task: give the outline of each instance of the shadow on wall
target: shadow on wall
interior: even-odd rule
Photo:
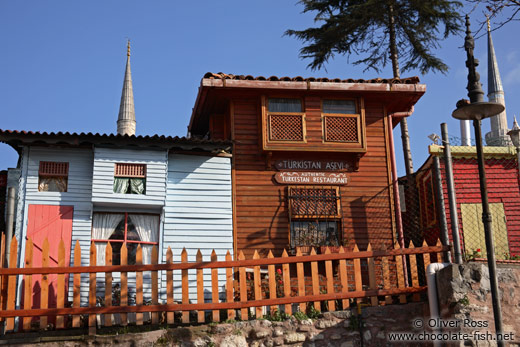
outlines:
[[[345,221],[347,229],[347,238],[351,237],[354,239],[347,239],[351,248],[355,242],[361,250],[365,250],[370,241],[373,249],[390,249],[395,238],[392,229],[392,223],[389,188],[387,187],[370,197],[360,197],[350,202],[351,215],[353,216],[351,222]],[[349,230],[349,224],[352,228],[352,231]]]

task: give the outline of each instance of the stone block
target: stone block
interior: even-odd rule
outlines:
[[[339,324],[338,323],[338,322],[330,320],[321,319],[317,321],[316,320],[315,327],[319,329],[324,329],[333,327]]]
[[[292,332],[292,333],[287,334],[284,339],[285,343],[290,344],[298,343],[300,342],[304,342],[306,339],[306,335],[301,333]]]
[[[281,328],[280,327],[276,327],[273,331],[273,336],[278,337],[283,335],[284,334],[284,330]]]

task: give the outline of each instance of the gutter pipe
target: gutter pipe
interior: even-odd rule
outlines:
[[[396,221],[396,225],[398,233],[398,240],[401,250],[405,248],[404,240],[404,236],[401,213],[397,172],[395,155],[395,151],[393,133],[393,119],[396,115],[399,116],[410,116],[413,112],[413,106],[409,112],[398,113],[394,113],[389,115],[388,129],[390,146],[390,153],[392,176],[392,182],[394,197],[395,213]],[[403,269],[405,281],[405,286],[408,286],[408,271],[407,267],[406,256],[402,257]]]
[[[463,261],[462,256],[458,218],[457,204],[454,181],[452,161],[451,150],[448,134],[447,123],[442,123],[441,128],[442,140],[444,148],[445,171],[446,177],[446,182],[450,213],[450,217],[454,254],[454,263],[458,264],[462,264]]]
[[[430,313],[430,320],[438,321],[440,318],[440,314],[437,289],[436,276],[437,272],[452,264],[448,263],[432,263],[427,266],[426,272],[426,276],[428,291],[428,297]],[[435,324],[432,328],[434,333],[440,333],[441,331],[439,327]],[[434,347],[438,347],[442,346],[442,341],[436,340],[433,343]]]
[[[10,247],[13,234],[14,224],[15,197],[15,187],[8,187],[7,210],[6,219],[5,254],[5,258],[3,265],[9,266],[10,251]]]

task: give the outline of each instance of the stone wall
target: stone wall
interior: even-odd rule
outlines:
[[[257,320],[217,323],[208,325],[184,326],[139,333],[122,332],[109,335],[100,330],[96,336],[77,336],[73,339],[65,337],[45,336],[45,332],[22,336],[11,335],[5,340],[0,339],[0,344],[16,345],[14,344],[28,345],[39,344],[46,347],[106,346],[133,347],[170,346],[195,347],[213,346],[228,347],[247,347],[296,346],[317,347],[327,346],[350,347],[410,346],[415,344],[399,342],[392,344],[388,342],[388,333],[413,331],[413,321],[419,318],[424,319],[427,309],[427,304],[423,302],[400,305],[391,305],[375,307],[363,307],[360,317],[355,310],[325,312],[315,319],[297,319],[294,315],[283,321]],[[416,344],[423,347],[429,344]]]
[[[165,335],[165,341],[181,346],[208,346],[235,347],[305,346],[312,347],[329,346],[352,347],[356,346],[375,347],[390,345],[388,341],[388,332],[411,331],[413,327],[413,320],[418,317],[423,318],[428,304],[420,302],[401,305],[393,305],[374,307],[363,307],[361,317],[354,311],[347,311],[325,312],[317,319],[298,320],[293,316],[286,320],[281,322],[262,320],[228,323],[210,325],[205,336],[196,337],[188,333],[189,339],[179,339],[174,329]]]
[[[464,345],[477,346],[492,346],[496,345],[489,337],[488,333],[494,333],[495,329],[491,299],[489,272],[487,264],[474,262],[461,265],[452,265],[442,270],[437,274],[438,294],[442,320],[439,324],[450,324],[455,326],[449,329],[443,329],[443,331],[451,331],[467,333],[472,336],[471,341]],[[497,265],[497,273],[503,320],[503,329],[507,339],[513,341],[510,345],[520,345],[520,265],[507,264],[509,265]]]

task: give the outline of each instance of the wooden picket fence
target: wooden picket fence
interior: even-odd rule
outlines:
[[[413,294],[413,300],[418,300],[418,294],[427,288],[419,284],[417,260],[426,268],[430,262],[430,255],[446,251],[448,247],[440,244],[415,248],[411,244],[407,249],[375,250],[369,245],[366,251],[360,251],[355,244],[353,251],[345,251],[342,247],[336,254],[327,249],[324,254],[317,254],[313,248],[310,255],[301,255],[299,248],[295,256],[289,256],[285,250],[281,257],[274,257],[270,251],[266,258],[261,258],[256,250],[252,259],[245,259],[243,252],[239,252],[237,260],[233,260],[228,250],[224,260],[219,260],[215,252],[211,253],[211,261],[203,261],[200,249],[196,255],[196,262],[189,262],[186,250],[181,251],[180,262],[173,262],[173,253],[169,247],[166,253],[166,263],[159,264],[157,248],[153,247],[151,264],[143,266],[141,246],[137,248],[136,265],[127,265],[127,250],[124,244],[121,249],[121,265],[112,265],[112,250],[109,244],[106,248],[106,266],[96,266],[97,253],[93,242],[90,248],[90,266],[81,266],[81,249],[78,241],[74,248],[74,266],[65,266],[65,246],[62,239],[59,245],[58,267],[49,267],[48,240],[42,244],[42,267],[33,268],[33,242],[27,239],[24,268],[16,268],[18,244],[14,238],[10,246],[10,266],[6,269],[0,262],[0,319],[5,319],[6,331],[14,331],[16,317],[20,317],[19,330],[24,331],[40,328],[46,329],[49,318],[55,319],[56,329],[81,327],[81,316],[89,317],[86,321],[90,334],[96,333],[97,315],[104,315],[104,326],[112,325],[112,315],[119,314],[122,325],[128,325],[127,314],[135,312],[135,324],[140,325],[144,324],[143,313],[149,312],[152,324],[164,323],[174,324],[174,313],[182,312],[181,323],[190,323],[190,311],[196,311],[196,322],[205,323],[205,311],[211,312],[211,320],[217,322],[224,318],[237,319],[237,309],[242,320],[248,319],[249,308],[255,308],[256,317],[261,317],[268,306],[271,314],[280,308],[287,314],[292,314],[293,304],[299,304],[298,309],[304,312],[309,304],[319,311],[321,302],[326,302],[329,311],[335,310],[337,301],[344,308],[349,306],[350,299],[367,300],[373,305],[392,303],[392,296],[398,296],[399,302],[406,303],[406,294]],[[39,308],[32,308],[32,277],[36,275],[41,275],[41,296]],[[105,273],[104,307],[100,307],[96,302],[96,273]],[[113,271],[120,273],[120,306],[112,306]],[[143,304],[143,272],[151,272],[151,303]],[[49,278],[57,275],[56,308],[48,308],[49,288]],[[89,274],[88,306],[81,306],[81,274]],[[180,301],[174,301],[173,271],[181,271],[182,297]],[[196,271],[197,303],[190,302],[188,271]],[[205,268],[211,270],[211,302],[205,302],[203,272]],[[163,270],[166,274],[166,302],[159,303],[159,274]],[[128,272],[136,274],[135,304],[129,303]],[[225,295],[225,300],[219,300],[218,269],[225,269]],[[23,280],[23,308],[15,309],[17,281]],[[406,285],[403,273],[403,257],[408,257],[408,264],[411,275],[411,285]],[[73,275],[72,302],[67,304],[67,275]],[[262,278],[261,268],[267,268],[267,277]],[[363,283],[362,272],[368,277],[367,283]],[[307,283],[309,279],[304,272],[310,272],[310,287]],[[5,254],[4,239],[0,253]],[[320,287],[320,276],[326,283]],[[38,324],[33,317],[39,317]]]

